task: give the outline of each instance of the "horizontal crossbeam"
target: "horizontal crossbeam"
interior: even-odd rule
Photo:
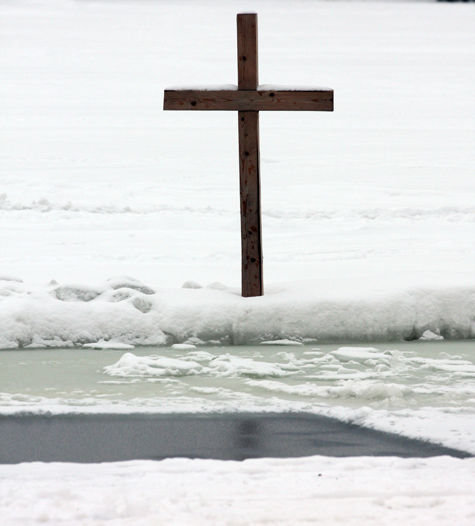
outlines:
[[[184,90],[165,90],[164,103],[164,110],[193,110],[240,111],[333,111],[333,90],[322,89],[318,90],[205,90],[182,89]]]

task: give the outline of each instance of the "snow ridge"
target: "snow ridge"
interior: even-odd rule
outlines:
[[[297,343],[309,338],[320,341],[386,341],[418,339],[429,331],[437,337],[452,339],[475,338],[475,287],[435,289],[414,289],[369,297],[362,294],[333,295],[320,293],[317,286],[309,283],[304,292],[296,289],[283,289],[260,298],[242,299],[238,290],[215,284],[203,288],[157,289],[130,277],[112,278],[97,286],[51,283],[45,288],[30,289],[17,278],[0,276],[0,348],[80,346],[97,342],[134,345],[170,345],[176,343],[198,344],[204,342],[227,344],[252,344],[275,340],[289,340]]]
[[[413,206],[394,206],[390,208],[370,207],[364,206],[344,209],[320,208],[302,206],[298,208],[267,208],[262,211],[263,215],[275,219],[334,220],[345,218],[352,218],[366,221],[403,219],[410,220],[416,220],[435,219],[453,221],[475,222],[475,207],[465,206],[439,206],[435,207]],[[71,201],[56,201],[44,198],[26,202],[11,201],[6,194],[0,194],[0,212],[36,212],[40,213],[57,212],[68,212],[74,214],[124,214],[145,215],[177,212],[210,215],[227,215],[234,216],[236,210],[209,206],[172,205],[163,203],[159,205],[146,204],[117,206],[109,203],[75,203]]]

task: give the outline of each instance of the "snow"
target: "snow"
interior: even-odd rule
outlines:
[[[237,85],[233,84],[217,84],[213,85],[189,84],[185,86],[168,86],[164,89],[172,91],[177,90],[177,91],[186,90],[214,91],[226,90],[229,91],[237,91],[238,89]]]
[[[224,90],[233,91],[238,90],[238,86],[234,84],[210,85],[191,85],[189,84],[185,86],[168,86],[164,89],[172,91],[173,90],[189,90],[212,91],[217,91]],[[289,86],[285,85],[261,84],[256,89],[263,91],[277,91],[281,90],[286,91],[317,91],[332,89],[327,87],[305,86],[297,86],[293,85]]]
[[[288,345],[298,345],[307,339],[322,341],[389,341],[408,339],[427,339],[428,331],[450,339],[475,337],[475,286],[436,289],[416,288],[403,291],[380,290],[369,295],[356,287],[345,290],[326,290],[317,283],[296,284],[271,291],[263,297],[248,299],[240,297],[239,290],[213,283],[204,288],[161,288],[131,278],[119,277],[89,285],[56,283],[31,288],[27,283],[0,282],[0,348],[81,346],[104,341],[132,345],[199,344],[205,342],[217,344],[245,344],[258,343]]]
[[[154,387],[164,398],[136,394],[124,401],[118,393],[95,397],[94,387],[76,395],[67,385],[52,393],[7,390],[8,375],[2,378],[1,411],[101,412],[214,410],[305,410],[474,450],[473,362],[453,355],[417,357],[373,342],[422,339],[417,345],[449,345],[450,339],[475,337],[474,84],[473,7],[464,3],[320,1],[263,1],[195,2],[82,2],[27,0],[1,4],[0,165],[0,348],[42,353],[47,346],[101,356],[100,381],[120,382],[120,389]],[[235,463],[176,459],[86,466],[30,464],[0,467],[0,502],[3,523],[130,524],[248,523],[411,524],[473,524],[475,511],[473,459],[315,459],[257,460]],[[219,86],[236,80],[235,13],[250,8],[259,13],[260,80],[291,86],[329,86],[336,91],[334,113],[267,113],[260,115],[265,297],[240,299],[240,235],[236,117],[228,112],[163,112],[161,97],[168,84]],[[306,355],[267,360],[278,340],[300,341],[369,342],[374,347],[307,351],[303,345],[278,350]],[[272,342],[251,356],[208,346]],[[109,357],[117,346],[127,352]],[[142,345],[161,346],[141,353]]]
[[[89,465],[49,463],[36,463],[13,466],[0,466],[0,506],[3,511],[2,521],[5,526],[21,524],[116,525],[132,524],[139,526],[157,524],[190,525],[227,524],[232,525],[263,524],[295,525],[300,524],[341,524],[358,526],[362,524],[381,526],[399,524],[472,526],[475,511],[474,459],[461,460],[452,458],[411,459],[362,457],[341,459],[317,456],[298,459],[259,459],[240,462],[204,460],[172,459],[160,461],[137,461]]]
[[[0,87],[1,273],[23,279],[25,293],[1,309],[29,313],[1,346],[14,346],[23,332],[44,341],[62,334],[69,343],[81,338],[63,330],[66,304],[53,308],[57,326],[44,331],[37,327],[46,309],[31,301],[53,279],[64,286],[77,284],[93,292],[111,276],[131,275],[156,291],[166,289],[172,297],[185,281],[204,285],[218,281],[237,293],[240,285],[240,234],[236,116],[229,112],[163,112],[162,93],[167,85],[222,85],[236,82],[235,14],[250,7],[259,14],[260,78],[264,85],[309,86],[327,85],[335,90],[335,112],[264,112],[260,118],[265,292],[270,296],[282,290],[293,293],[281,300],[291,312],[296,296],[322,309],[338,295],[341,305],[332,312],[344,326],[353,313],[342,307],[356,294],[384,309],[383,294],[388,305],[409,291],[422,288],[430,298],[442,290],[459,291],[461,302],[475,285],[474,204],[474,86],[473,6],[432,2],[293,2],[291,11],[287,2],[201,1],[198,15],[195,3],[151,2],[71,2],[56,0],[2,4],[2,82]],[[380,338],[386,330],[399,337],[398,318],[433,308],[420,299],[418,304],[391,311],[395,321],[378,313],[361,319],[367,331],[332,327],[335,337]],[[116,324],[103,322],[84,337],[86,343],[120,336]],[[146,330],[140,312],[134,313],[130,334]],[[274,327],[266,339],[295,339],[299,334],[277,334]],[[13,322],[8,316],[0,319],[0,329]],[[469,336],[467,320],[458,335]],[[110,305],[102,305],[112,320]]]
[[[314,86],[302,86],[290,85],[268,84],[261,84],[258,86],[258,90],[267,91],[325,91],[333,89],[328,87]]]

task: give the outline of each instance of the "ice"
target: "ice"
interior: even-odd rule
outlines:
[[[122,356],[118,362],[109,366],[105,367],[105,372],[112,376],[126,377],[131,376],[178,376],[192,373],[197,371],[202,367],[196,362],[155,356],[143,357],[139,357],[131,353],[127,353]]]
[[[84,348],[99,349],[115,349],[119,350],[124,349],[133,349],[135,346],[112,340],[107,341],[102,339],[97,342],[84,344],[83,346]]]
[[[285,339],[281,339],[279,340],[275,340],[263,341],[259,343],[262,345],[276,345],[289,346],[302,345],[302,342],[294,340]]]
[[[404,399],[410,392],[410,388],[392,383],[372,382],[374,383],[362,383],[359,379],[356,381],[348,380],[342,386],[320,385],[308,382],[301,384],[288,385],[281,382],[268,380],[257,382],[253,380],[248,380],[247,384],[260,389],[265,389],[274,392],[306,397],[331,398],[339,399],[340,403],[345,398],[351,399],[356,398],[362,402],[366,401],[393,401],[396,399]]]
[[[370,347],[342,347],[332,352],[332,354],[341,360],[346,361],[362,361],[364,362],[368,360],[381,360],[386,364],[388,357],[374,348]]]
[[[425,330],[419,339],[423,341],[439,341],[445,339],[441,335],[434,332],[430,330]]]
[[[329,344],[321,344],[318,351],[307,351],[305,346],[286,347],[284,352],[279,346],[240,346],[228,347],[206,346],[194,349],[166,347],[144,348],[136,347],[133,352],[122,353],[109,349],[99,352],[89,348],[53,350],[25,349],[17,353],[0,353],[0,414],[35,413],[157,413],[262,411],[266,412],[301,411],[331,416],[361,425],[434,441],[463,450],[475,452],[475,402],[473,345],[469,342],[420,342],[416,341],[389,345],[379,344],[369,350],[362,346],[348,349]],[[349,359],[348,354],[358,357],[361,348],[359,359]]]
[[[180,359],[163,357],[154,355],[150,356],[137,356],[131,353],[124,354],[117,363],[104,367],[106,374],[113,376],[168,376],[201,375],[223,377],[221,378],[238,376],[257,377],[281,377],[291,374],[292,367],[285,365],[278,365],[249,358],[244,358],[227,353],[212,355],[198,352],[184,356]],[[188,350],[189,346],[174,346],[174,350]],[[209,360],[206,365],[201,362]]]
[[[275,364],[248,358],[243,358],[227,353],[215,358],[210,364],[211,371],[220,376],[226,377],[231,376],[268,377],[282,377],[291,374],[286,365]]]

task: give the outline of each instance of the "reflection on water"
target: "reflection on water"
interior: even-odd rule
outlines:
[[[244,449],[252,449],[256,450],[259,446],[259,440],[260,426],[258,420],[243,420],[238,422],[235,426],[236,431],[235,440],[236,447]]]
[[[147,458],[156,460],[171,457],[206,458],[241,460],[248,458],[309,456],[314,455],[347,456],[358,455],[373,455],[416,457],[452,455],[462,458],[470,455],[461,451],[456,451],[420,441],[413,441],[400,437],[345,424],[336,420],[308,414],[241,414],[179,415],[104,415],[18,416],[0,417],[0,463],[13,463],[30,461],[89,462],[100,462]]]

